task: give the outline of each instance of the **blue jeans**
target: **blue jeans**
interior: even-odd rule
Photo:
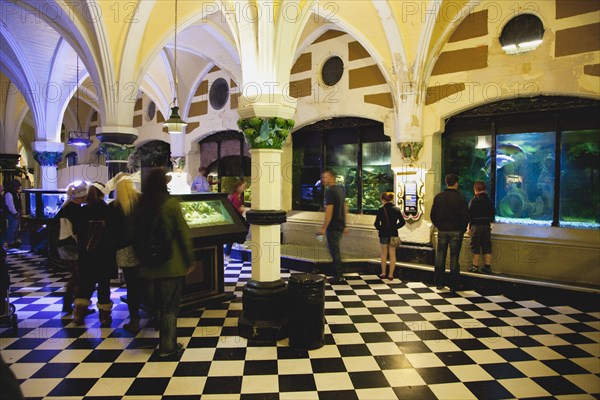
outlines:
[[[146,299],[145,303],[150,306],[159,328],[159,348],[160,354],[164,355],[174,353],[177,349],[177,317],[180,307],[180,300],[183,283],[183,277],[177,277],[175,278],[169,278],[149,279],[145,281],[146,293]]]
[[[16,241],[17,237],[17,233],[19,228],[20,216],[19,214],[15,215],[13,215],[9,213],[7,216],[7,222],[8,226],[7,227],[6,240],[8,244],[12,244]]]
[[[454,288],[458,288],[460,272],[459,259],[463,238],[463,232],[453,231],[438,231],[438,239],[435,263],[435,286],[445,286],[444,280],[445,264],[448,246],[450,248],[450,274],[449,287]]]
[[[328,249],[332,259],[335,270],[335,278],[343,277],[343,269],[341,257],[340,247],[340,243],[343,232],[337,231],[329,231],[329,229],[326,233]]]

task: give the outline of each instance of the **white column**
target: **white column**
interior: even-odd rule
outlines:
[[[282,150],[270,149],[250,149],[252,160],[252,174],[251,178],[252,188],[252,209],[258,211],[281,211],[281,160]],[[272,282],[280,279],[280,224],[275,225],[251,225],[252,273],[252,280],[263,282]]]

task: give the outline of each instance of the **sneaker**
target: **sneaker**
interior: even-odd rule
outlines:
[[[484,274],[490,274],[492,271],[491,266],[487,265],[486,264],[483,268],[482,266],[481,272]]]
[[[473,265],[467,269],[469,271],[467,272],[471,272],[475,273],[479,272],[479,268],[477,266]]]

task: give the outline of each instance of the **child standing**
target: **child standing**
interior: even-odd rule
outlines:
[[[469,204],[469,225],[468,230],[470,238],[470,245],[473,256],[473,266],[467,269],[471,272],[481,272],[487,274],[491,273],[492,254],[491,231],[491,224],[494,220],[495,212],[493,205],[487,193],[485,181],[475,181],[473,190],[475,195]],[[479,271],[480,259],[480,253],[483,253],[484,261],[484,265]]]

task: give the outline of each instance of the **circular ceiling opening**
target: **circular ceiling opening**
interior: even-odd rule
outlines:
[[[544,28],[542,22],[537,16],[530,14],[521,14],[511,19],[504,27],[499,39],[503,50],[508,54],[519,54],[531,51],[537,48],[542,42],[544,32]]]
[[[209,100],[212,108],[216,110],[222,109],[226,104],[229,97],[229,86],[227,82],[224,78],[218,78],[212,83],[209,93]]]
[[[324,83],[328,86],[332,86],[338,83],[343,75],[344,69],[344,64],[341,58],[337,56],[335,56],[328,59],[323,65],[321,72],[321,76]]]

